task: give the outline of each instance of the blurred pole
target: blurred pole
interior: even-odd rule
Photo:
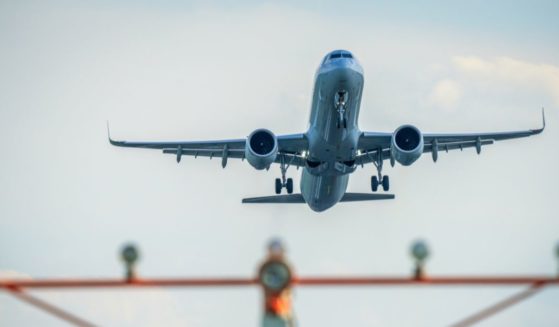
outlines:
[[[260,266],[258,274],[258,279],[263,291],[264,299],[263,307],[264,313],[262,323],[262,327],[294,327],[295,325],[292,307],[292,294],[291,290],[292,282],[292,271],[285,258],[285,249],[282,243],[279,239],[272,239],[268,244],[268,253],[266,258]]]
[[[128,282],[132,282],[137,277],[136,272],[135,265],[139,258],[139,252],[134,244],[126,244],[121,251],[121,258],[125,265],[125,278]]]
[[[426,277],[424,268],[425,262],[429,255],[429,249],[425,242],[421,241],[417,241],[412,244],[410,251],[413,258],[414,258],[415,263],[413,275],[416,280],[421,280]]]

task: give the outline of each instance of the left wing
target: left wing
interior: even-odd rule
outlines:
[[[246,139],[237,139],[202,141],[164,141],[160,142],[154,141],[131,141],[115,140],[111,138],[109,130],[107,125],[109,142],[114,146],[139,148],[156,149],[162,150],[163,153],[176,155],[177,162],[180,162],[182,156],[207,157],[213,158],[214,156],[222,158],[222,167],[226,166],[228,158],[245,159],[245,149]],[[305,166],[305,161],[301,155],[302,152],[307,150],[308,144],[305,134],[277,135],[278,145],[278,155],[275,162],[280,164],[283,160],[286,164],[297,166]]]
[[[432,152],[434,161],[436,161],[438,151],[445,151],[468,148],[475,147],[479,155],[482,146],[492,144],[496,141],[527,137],[541,133],[545,128],[545,115],[542,108],[542,127],[538,129],[531,129],[518,131],[487,133],[459,133],[455,134],[449,133],[442,134],[432,133],[423,134],[424,147],[423,153]],[[380,156],[383,160],[390,159],[390,151],[391,141],[393,133],[373,132],[363,132],[360,137],[358,145],[361,154],[356,157],[356,163],[362,165],[368,163],[375,162]]]

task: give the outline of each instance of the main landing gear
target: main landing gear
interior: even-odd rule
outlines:
[[[276,177],[275,182],[275,193],[280,195],[282,188],[286,188],[288,194],[292,194],[293,192],[293,182],[292,178],[286,178],[286,174],[287,170],[289,167],[289,165],[285,163],[284,155],[283,157],[282,155],[280,164],[281,174],[281,179]]]
[[[348,94],[347,92],[342,90],[343,91],[338,91],[335,96],[335,104],[336,110],[338,114],[337,128],[347,128],[346,108],[346,104],[348,99]]]
[[[382,149],[377,150],[377,157],[373,162],[377,170],[377,175],[375,175],[371,176],[371,188],[373,192],[377,192],[379,186],[381,185],[384,191],[388,191],[390,186],[389,181],[389,176],[383,176],[382,173],[383,162],[382,155]]]

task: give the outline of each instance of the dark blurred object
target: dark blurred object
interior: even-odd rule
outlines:
[[[267,252],[268,250],[267,258],[260,266],[258,274],[258,279],[264,294],[264,310],[263,327],[280,326],[295,326],[294,321],[292,305],[292,294],[291,290],[293,274],[291,268],[287,262],[285,256],[285,247],[280,239],[274,238],[268,243]]]
[[[425,262],[429,255],[429,249],[427,245],[424,241],[418,240],[413,243],[411,249],[411,254],[415,261],[414,274],[414,278],[418,280],[425,278],[425,271],[424,266]]]
[[[129,243],[124,246],[121,251],[121,258],[125,264],[125,278],[129,281],[133,281],[136,277],[136,271],[135,266],[140,257],[139,252],[134,244]]]

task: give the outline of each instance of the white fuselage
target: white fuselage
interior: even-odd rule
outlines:
[[[309,150],[307,156],[309,165],[303,169],[300,188],[306,202],[313,211],[323,211],[335,205],[343,196],[347,187],[349,176],[355,169],[355,158],[357,154],[357,145],[360,133],[358,126],[358,118],[363,86],[363,71],[359,63],[355,58],[341,57],[330,59],[332,53],[326,56],[316,73],[309,127],[306,134],[309,142]],[[340,91],[344,93],[344,115],[345,123],[341,125],[339,109]]]

